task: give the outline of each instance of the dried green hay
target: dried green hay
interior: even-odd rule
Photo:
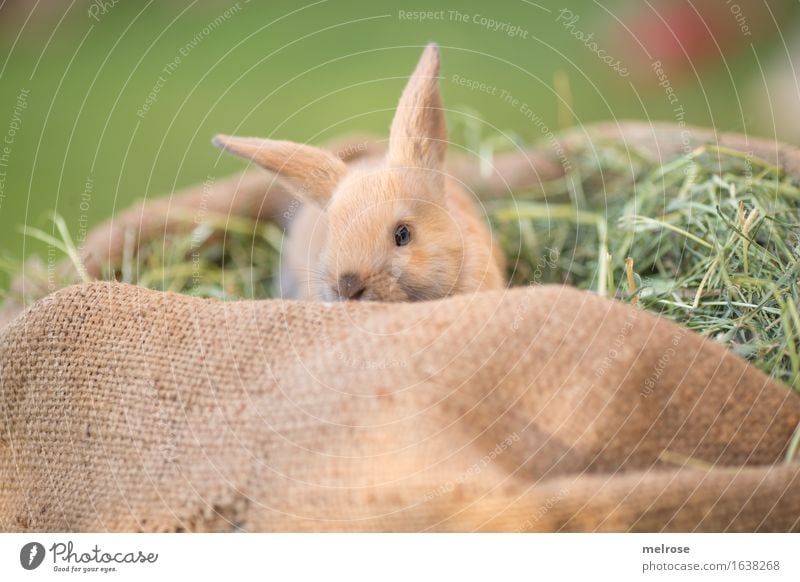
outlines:
[[[637,304],[722,343],[775,378],[800,391],[800,289],[800,188],[776,166],[742,152],[706,145],[660,165],[648,155],[617,144],[597,142],[571,159],[575,169],[562,180],[548,185],[540,192],[518,195],[491,205],[490,212],[498,236],[511,261],[511,284],[564,283]]]
[[[725,345],[776,379],[800,391],[800,187],[776,166],[742,152],[706,145],[662,163],[647,154],[620,143],[593,142],[590,147],[572,153],[568,175],[535,192],[518,192],[507,198],[486,203],[493,229],[509,259],[509,279],[512,285],[561,283],[575,286],[646,308]],[[187,232],[148,242],[135,254],[131,238],[121,263],[103,276],[156,289],[222,299],[273,297],[282,236],[277,226],[238,217],[205,215],[199,225],[187,214]],[[62,221],[56,220],[52,233],[30,228],[24,231],[67,255],[81,274],[77,252]],[[468,136],[488,161],[499,141],[487,142],[477,134]],[[25,277],[45,276],[44,270],[27,267]],[[0,268],[17,271],[20,265],[2,264]]]

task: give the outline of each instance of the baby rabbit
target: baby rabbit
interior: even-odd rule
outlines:
[[[332,153],[310,146],[290,142],[217,135],[212,142],[223,150],[253,161],[287,181],[302,204],[289,227],[284,247],[280,294],[284,297],[323,300],[416,301],[433,299],[461,293],[504,287],[504,259],[477,206],[456,180],[444,173],[447,142],[445,119],[438,85],[439,55],[437,44],[428,44],[401,97],[391,128],[387,154],[382,158],[352,162],[349,166]]]

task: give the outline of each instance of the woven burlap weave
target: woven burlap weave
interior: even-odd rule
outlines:
[[[223,302],[152,291],[116,282],[70,286],[38,301],[0,330],[0,530],[227,531],[469,531],[632,531],[790,531],[800,529],[800,465],[783,463],[788,444],[800,418],[800,398],[720,346],[672,323],[628,305],[565,287],[533,287],[463,296],[419,304],[306,303],[275,300]],[[108,231],[95,235],[113,256]]]
[[[0,463],[4,477],[0,499],[0,526],[4,530],[401,530],[634,529],[789,530],[797,527],[800,487],[798,465],[775,468],[800,417],[799,399],[723,348],[669,322],[627,306],[564,287],[543,287],[466,296],[425,304],[335,304],[270,301],[225,303],[157,292],[120,284],[99,283],[71,287],[40,301],[7,328],[0,341],[4,426]],[[674,459],[719,466],[711,470],[676,470]]]

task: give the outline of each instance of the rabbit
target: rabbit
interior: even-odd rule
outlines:
[[[397,302],[431,300],[462,293],[504,288],[504,257],[476,203],[456,179],[445,173],[447,133],[438,80],[440,58],[437,44],[428,44],[400,99],[391,126],[387,154],[347,164],[332,153],[309,145],[265,139],[217,135],[212,142],[222,150],[253,161],[286,181],[302,205],[293,215],[284,244],[279,294],[284,298],[331,301],[355,300]]]

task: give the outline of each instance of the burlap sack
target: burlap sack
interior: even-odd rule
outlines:
[[[279,301],[222,302],[156,292],[113,282],[70,286],[34,304],[0,331],[0,419],[0,530],[9,531],[58,530],[165,531],[416,530],[573,531],[792,531],[800,529],[800,464],[782,462],[800,418],[800,398],[720,346],[670,322],[627,305],[564,287],[538,287],[469,295],[423,304],[326,304]],[[531,158],[517,155],[504,178],[516,172],[514,185],[538,179],[523,168]],[[235,187],[218,193],[222,202],[243,193]],[[113,232],[106,230],[100,245],[112,250]],[[475,185],[510,181],[472,176]],[[163,214],[154,221],[167,228]]]

